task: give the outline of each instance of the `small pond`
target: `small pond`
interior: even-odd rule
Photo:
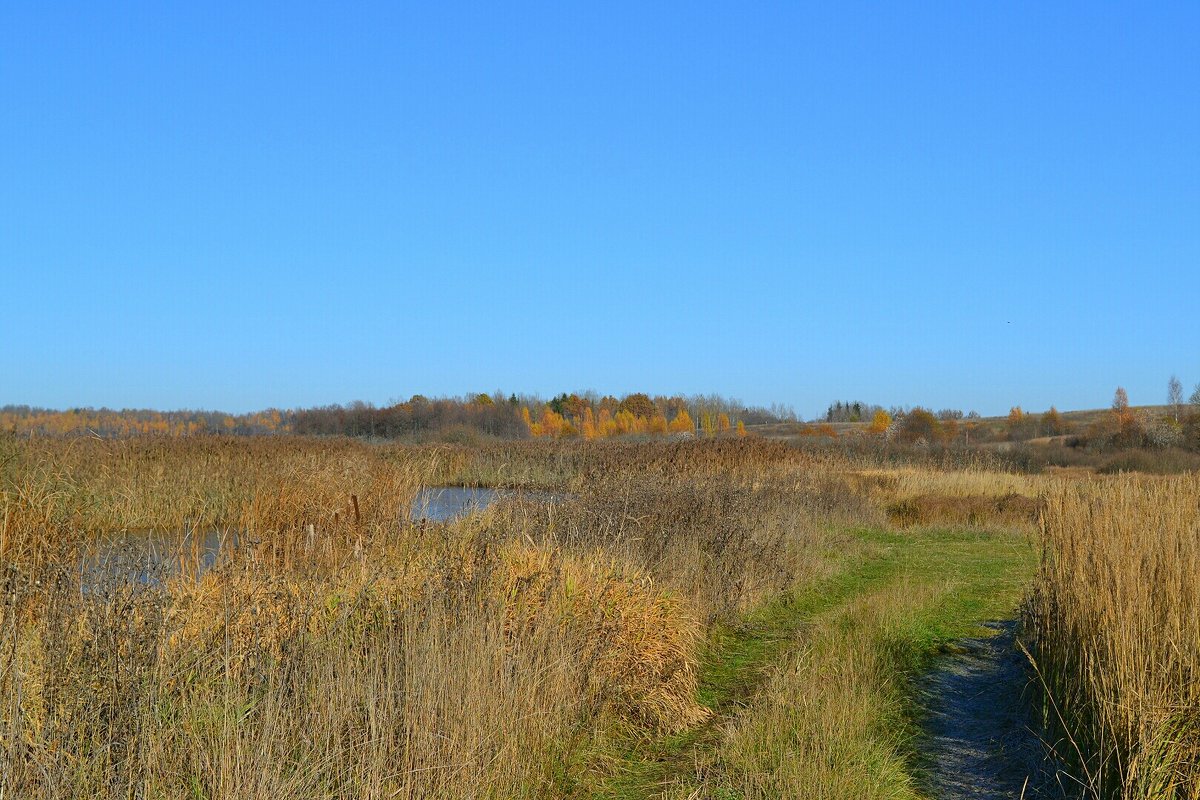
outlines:
[[[80,565],[85,585],[99,585],[105,578],[122,577],[146,584],[154,583],[165,576],[182,574],[197,577],[215,565],[223,547],[237,544],[238,536],[236,532],[210,529],[202,531],[181,531],[170,533],[148,530],[127,532],[105,537],[97,542],[80,556]]]
[[[436,522],[448,522],[481,511],[497,500],[513,493],[487,488],[446,486],[424,488],[415,497],[410,510],[410,517],[413,521],[424,519]]]
[[[534,490],[498,489],[455,486],[441,486],[422,489],[414,499],[410,512],[410,519],[416,521],[424,519],[434,522],[449,522],[483,510],[493,503],[510,498],[518,498],[539,503],[556,503],[573,498],[572,494]]]
[[[169,574],[198,576],[215,565],[222,550],[238,543],[238,532],[210,529],[201,531],[178,531],[167,533],[156,531],[134,531],[103,538],[81,556],[79,564],[86,585],[99,585],[105,578],[122,577],[144,584],[152,584]],[[409,511],[411,521],[450,522],[483,510],[496,501],[510,497],[520,497],[538,502],[556,502],[566,499],[567,495],[551,493],[454,486],[426,487],[415,496]]]

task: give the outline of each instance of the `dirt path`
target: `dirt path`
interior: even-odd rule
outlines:
[[[1045,760],[1044,749],[1034,731],[1035,720],[1028,703],[1021,701],[1029,680],[1024,658],[1014,647],[1014,621],[986,624],[997,633],[993,636],[961,641],[962,652],[941,660],[936,669],[923,679],[920,689],[929,714],[925,723],[926,737],[922,749],[927,758],[928,794],[937,800],[1011,800],[1022,797],[1044,799],[1065,797],[1054,778],[1052,766]]]

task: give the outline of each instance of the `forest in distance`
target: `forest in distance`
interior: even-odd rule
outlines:
[[[431,399],[420,396],[378,407],[364,402],[287,410],[273,409],[241,414],[208,411],[87,408],[56,410],[14,405],[0,406],[0,431],[22,436],[96,436],[285,435],[334,436],[415,442],[472,443],[493,440],[690,436],[706,438],[752,434],[776,438],[797,438],[852,447],[929,447],[937,449],[1003,448],[1012,457],[1051,466],[1088,465],[1115,471],[1133,463],[1144,469],[1157,462],[1160,472],[1200,465],[1200,383],[1187,398],[1179,379],[1171,375],[1162,405],[1132,406],[1125,388],[1117,387],[1107,410],[1029,412],[1016,405],[1004,416],[986,418],[973,411],[876,405],[859,401],[836,401],[819,417],[803,422],[789,406],[752,407],[719,395],[668,396],[634,393],[619,398],[594,392],[563,393],[547,401],[535,396],[497,393]]]
[[[238,415],[212,411],[82,408],[58,410],[12,405],[0,407],[0,428],[17,434],[121,436],[147,434],[175,436],[199,434],[260,435],[287,434],[421,439],[481,436],[501,439],[595,437],[691,431],[711,434],[746,425],[774,424],[797,420],[795,412],[786,406],[750,407],[718,395],[661,396],[633,393],[620,398],[591,392],[562,394],[547,401],[536,396],[495,393],[429,399],[421,395],[383,406],[360,402],[288,410],[272,409]]]

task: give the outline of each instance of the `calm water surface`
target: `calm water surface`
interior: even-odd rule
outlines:
[[[197,576],[214,566],[224,548],[238,545],[238,532],[210,529],[202,531],[178,531],[167,533],[156,531],[131,531],[102,540],[81,557],[80,564],[86,583],[93,584],[116,577],[150,585],[165,577],[183,574]],[[566,496],[543,492],[530,492],[454,486],[423,488],[414,499],[409,511],[411,521],[450,522],[481,511],[501,499],[518,496],[541,502],[557,502]]]
[[[483,510],[496,501],[513,493],[489,488],[455,487],[429,487],[420,491],[413,502],[410,511],[410,519],[415,520],[425,519],[437,522],[451,521]]]

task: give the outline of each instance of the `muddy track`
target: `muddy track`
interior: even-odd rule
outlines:
[[[1037,732],[1036,717],[1028,701],[1030,676],[1024,657],[1014,646],[1015,621],[986,624],[996,635],[959,641],[961,651],[937,661],[934,670],[920,681],[920,695],[927,714],[922,748],[927,792],[934,800],[1012,800],[1020,797],[1059,800],[1065,797]]]

